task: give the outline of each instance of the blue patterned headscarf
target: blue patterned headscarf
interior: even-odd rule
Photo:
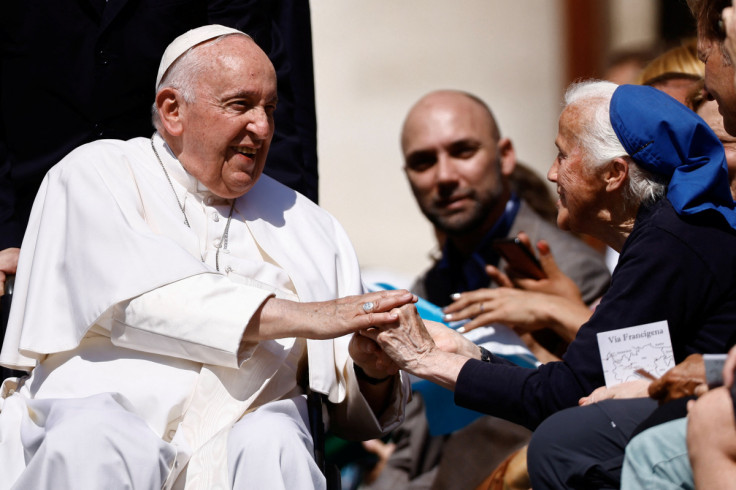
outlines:
[[[679,215],[691,215],[713,209],[724,216],[732,228],[736,229],[736,208],[730,189],[727,165],[724,150],[719,140],[707,124],[695,113],[665,93],[648,86],[622,85],[615,90],[610,103],[610,119],[614,130],[624,148],[635,162],[648,171],[670,177],[667,193],[667,198]]]

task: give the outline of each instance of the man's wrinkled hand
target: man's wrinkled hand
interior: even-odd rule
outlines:
[[[381,379],[396,374],[399,370],[397,365],[390,359],[373,340],[357,333],[352,336],[349,346],[349,352],[351,357],[356,365],[360,366],[366,375],[372,378]]]
[[[650,384],[649,389],[649,396],[657,400],[661,403],[665,403],[675,399],[693,395],[699,396],[707,391],[707,387],[705,371],[705,365],[701,354],[692,354],[681,363],[672,368],[661,377]]]

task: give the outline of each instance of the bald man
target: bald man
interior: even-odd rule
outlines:
[[[442,257],[414,283],[412,291],[440,306],[449,305],[452,294],[492,286],[485,270],[485,264],[499,265],[499,258],[490,245],[494,239],[516,236],[520,231],[526,232],[534,244],[541,239],[548,241],[560,267],[578,286],[586,303],[598,298],[608,286],[609,274],[601,256],[581,241],[543,218],[525,201],[512,191],[512,176],[517,164],[515,150],[511,140],[502,136],[492,112],[480,98],[464,92],[444,90],[426,94],[410,110],[403,125],[401,142],[406,174],[420,209],[444,239]],[[511,452],[526,443],[530,434],[525,428],[487,415],[451,435],[430,437],[422,399],[418,395],[408,404],[406,422],[393,435],[398,446],[373,488],[471,488],[477,485]],[[467,447],[483,448],[469,454]]]
[[[499,258],[490,245],[494,239],[516,236],[520,231],[526,232],[534,243],[540,239],[547,240],[562,270],[576,282],[586,303],[600,296],[608,285],[608,273],[599,255],[579,240],[540,217],[528,204],[511,191],[511,176],[516,166],[516,154],[511,140],[501,136],[498,124],[488,106],[476,96],[458,91],[436,91],[425,96],[412,107],[404,123],[401,140],[406,175],[421,211],[446,238],[441,258],[413,286],[416,293],[441,306],[449,304],[453,293],[473,290],[491,285],[484,269],[486,264],[499,265]]]

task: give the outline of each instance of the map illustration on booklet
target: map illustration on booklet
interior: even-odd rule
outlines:
[[[597,333],[600,355],[605,377],[606,387],[611,387],[627,381],[631,381],[642,378],[634,372],[638,369],[643,369],[658,378],[675,365],[669,330],[667,322],[663,321],[603,332]]]

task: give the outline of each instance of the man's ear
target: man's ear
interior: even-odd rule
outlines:
[[[606,184],[606,191],[611,192],[617,190],[622,189],[626,182],[629,172],[629,165],[630,163],[627,158],[617,157],[610,162],[604,171],[603,177]]]
[[[180,136],[183,130],[182,115],[181,96],[175,88],[167,87],[162,89],[157,93],[155,101],[161,123],[166,131],[173,136]]]
[[[509,138],[502,138],[497,144],[501,174],[508,178],[513,172],[516,165],[516,159],[515,150],[511,141]]]

